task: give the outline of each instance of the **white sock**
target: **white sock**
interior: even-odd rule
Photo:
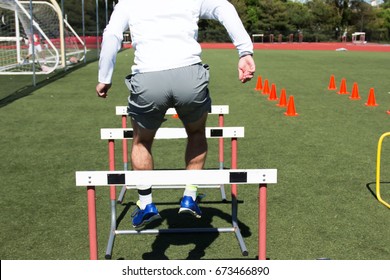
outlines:
[[[151,204],[152,202],[152,194],[148,194],[150,195],[139,195],[139,199],[140,203],[138,206],[139,206],[141,210],[145,209],[146,205]]]
[[[141,210],[145,209],[146,205],[151,204],[152,202],[152,190],[150,185],[139,185],[137,186],[139,197],[139,203],[137,203]]]
[[[195,185],[186,185],[186,186],[183,196],[191,196],[194,201],[196,201],[197,193],[197,186]]]

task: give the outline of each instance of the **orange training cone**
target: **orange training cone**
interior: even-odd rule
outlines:
[[[349,98],[353,100],[357,100],[361,99],[359,95],[359,93],[358,84],[355,82],[354,82],[352,90],[352,93],[350,97]]]
[[[346,80],[344,77],[341,81],[340,90],[338,93],[339,94],[349,94],[349,92],[347,92]]]
[[[287,105],[286,94],[286,90],[283,88],[282,88],[280,96],[279,103],[277,104],[276,105],[280,107],[286,107]]]
[[[286,116],[298,116],[298,114],[296,113],[294,101],[294,97],[290,95],[288,104],[287,108],[287,111],[285,113]]]
[[[173,116],[172,114],[172,118],[178,119],[179,118],[178,114],[174,114]]]
[[[271,85],[271,90],[270,94],[268,98],[268,100],[278,100],[278,98],[276,92],[276,85],[274,84]]]
[[[258,91],[262,91],[263,87],[262,86],[262,77],[260,76],[258,76],[257,82],[255,90]]]
[[[337,89],[335,83],[335,79],[334,75],[331,75],[328,87],[328,90],[335,90]]]
[[[388,110],[387,113],[388,114],[390,115],[390,110]]]
[[[265,79],[262,93],[265,94],[269,94],[270,92],[269,88],[269,84],[268,79]]]
[[[374,88],[370,88],[370,90],[368,98],[367,103],[364,104],[367,106],[378,106],[378,104],[376,102],[375,97]]]

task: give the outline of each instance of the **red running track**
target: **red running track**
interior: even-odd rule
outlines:
[[[257,50],[322,50],[335,51],[338,49],[345,49],[348,51],[359,51],[382,52],[390,52],[390,44],[376,44],[372,43],[360,44],[347,43],[335,42],[313,43],[308,43],[302,42],[304,43],[254,43],[254,49]],[[231,43],[201,43],[202,48],[207,49],[235,49],[234,45]]]

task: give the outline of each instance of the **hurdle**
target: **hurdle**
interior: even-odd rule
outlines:
[[[218,115],[218,126],[223,128],[224,124],[224,115],[229,114],[229,105],[211,105],[211,112],[208,114],[214,115]],[[116,109],[116,115],[122,116],[121,117],[122,128],[127,128],[127,118],[128,114],[127,110],[127,106],[116,106],[115,111]],[[127,139],[122,139],[122,148],[123,166],[123,170],[128,170],[128,150]],[[224,169],[224,137],[220,137],[218,145],[219,145],[219,169]],[[122,203],[124,196],[126,192],[126,188],[122,188],[117,200],[118,203]],[[224,186],[220,185],[219,187],[220,189],[222,201],[226,201],[226,196]],[[174,115],[177,113],[175,108],[169,108],[166,113],[166,115]]]
[[[390,136],[390,132],[389,132],[382,134],[380,138],[379,138],[377,150],[377,155],[376,174],[376,194],[378,201],[389,208],[390,208],[390,204],[383,200],[380,193],[380,170],[381,156],[382,144],[385,137]]]
[[[244,127],[206,127],[205,130],[206,138],[231,138],[231,169],[237,169],[237,164],[238,138],[244,138]],[[115,171],[115,140],[131,139],[133,136],[133,128],[102,128],[100,131],[102,140],[108,140],[108,149],[109,167],[110,171]],[[116,210],[116,186],[112,185],[110,188],[111,214],[111,226],[109,238],[106,251],[106,259],[111,257],[116,234],[117,223],[116,222],[117,215]],[[161,128],[156,131],[155,139],[184,139],[188,137],[184,128]],[[237,188],[236,184],[231,184],[232,203],[236,204],[237,192]],[[237,221],[237,206],[232,207],[232,218],[234,226],[238,228]],[[127,189],[136,189],[136,185],[124,185],[121,190],[122,199]],[[245,245],[242,241],[242,237],[239,236],[238,239],[241,244],[243,254],[246,250]],[[222,185],[211,185],[200,186],[200,188],[218,188]],[[170,185],[169,188],[184,188],[186,185]],[[167,188],[167,186],[162,186],[159,184],[153,184],[153,188]]]
[[[90,260],[98,260],[98,254],[96,208],[96,187],[100,186],[148,184],[153,185],[159,184],[164,186],[175,185],[184,185],[190,182],[198,185],[215,184],[254,184],[258,185],[258,209],[259,213],[258,220],[258,260],[266,260],[266,239],[267,217],[267,184],[277,184],[277,169],[237,169],[235,170],[168,170],[146,171],[76,171],[76,186],[80,186],[87,187],[88,220]],[[226,228],[174,229],[138,230],[115,230],[115,234],[154,234],[177,233],[183,233],[188,231],[201,233],[210,232],[234,232],[239,242],[244,255],[248,255],[246,248],[237,223],[233,223],[231,227]],[[232,208],[237,208],[237,198],[232,199]],[[232,213],[237,214],[237,209],[232,209]]]

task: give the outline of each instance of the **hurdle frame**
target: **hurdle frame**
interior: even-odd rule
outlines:
[[[390,208],[390,204],[383,200],[380,193],[380,169],[381,157],[381,153],[383,141],[386,137],[390,136],[390,132],[385,132],[387,133],[382,134],[378,141],[377,152],[376,174],[376,196],[379,202],[386,206],[386,207]]]
[[[169,186],[175,184],[185,184],[190,180],[198,185],[213,184],[257,184],[259,188],[258,197],[258,209],[259,213],[258,220],[258,260],[266,260],[267,209],[267,184],[277,184],[277,169],[237,169],[235,170],[173,170],[141,171],[76,171],[76,186],[82,186],[87,187],[88,221],[90,256],[90,260],[98,260],[98,254],[96,208],[96,187],[100,186],[149,184],[153,185],[158,184]],[[207,228],[199,229],[198,233],[205,232],[233,232],[237,235],[240,231],[237,225],[232,224],[232,228]],[[149,234],[178,233],[185,232],[177,229],[159,229],[157,230],[145,230],[144,233]],[[136,231],[122,231],[116,230],[118,234],[139,234],[144,232],[142,230]]]
[[[205,133],[207,138],[231,138],[231,169],[237,169],[238,138],[243,138],[245,129],[242,127],[205,127]],[[133,128],[102,128],[100,131],[102,140],[108,140],[108,148],[109,168],[110,172],[115,170],[115,140],[131,139],[133,136]],[[124,234],[124,231],[119,232],[116,230],[117,226],[116,219],[117,219],[116,204],[116,185],[112,185],[110,188],[111,214],[111,222],[110,233],[107,245],[106,254],[107,259],[111,258],[116,234]],[[188,137],[184,128],[161,128],[156,131],[155,139],[184,139]],[[237,184],[231,184],[232,208],[232,223],[234,228],[238,228],[237,211]],[[242,251],[243,255],[247,254],[247,250],[240,232],[236,230],[236,235]],[[122,194],[123,189],[136,188],[135,185],[131,186],[124,185],[121,190]],[[202,230],[188,229],[187,232],[204,232],[203,228]],[[167,186],[161,186],[158,184],[154,184],[152,188],[167,188]],[[127,231],[125,234],[139,233],[139,231]],[[170,185],[169,188],[176,188],[179,186]],[[155,233],[157,232],[143,231],[143,233]],[[184,188],[186,186],[184,185],[178,187]],[[208,185],[209,189],[212,186]]]
[[[229,113],[229,105],[211,105],[211,112],[208,113],[211,115],[218,115],[218,126],[223,128],[224,124],[224,116]],[[116,106],[115,109],[116,115],[121,116],[121,128],[127,128],[128,106]],[[128,146],[127,139],[123,139],[122,144],[123,170],[128,170]],[[220,138],[218,143],[219,147],[219,169],[224,169],[224,138]],[[127,188],[123,187],[118,197],[117,202],[122,204]],[[224,203],[226,200],[226,195],[224,185],[220,185],[221,198]],[[177,114],[175,108],[169,108],[166,113],[166,115],[173,115]]]

